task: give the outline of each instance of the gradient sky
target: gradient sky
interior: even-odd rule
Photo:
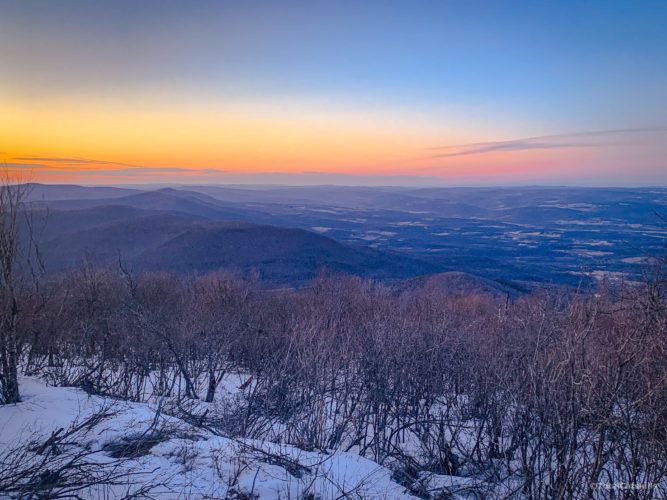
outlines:
[[[29,173],[36,181],[87,184],[252,182],[435,185],[514,184],[667,185],[667,1],[654,1],[478,1],[330,2],[115,1],[111,2],[0,0],[0,160],[13,170]]]

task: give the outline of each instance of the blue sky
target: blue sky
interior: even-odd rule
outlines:
[[[207,137],[230,132],[227,116],[250,117],[239,142],[254,134],[267,151],[264,155],[188,141],[171,161],[160,152],[151,156],[147,146],[121,137],[125,150],[85,141],[77,151],[77,140],[64,137],[69,149],[56,151],[56,137],[43,131],[31,139],[29,130],[17,132],[0,148],[17,156],[92,156],[108,161],[146,164],[153,167],[218,168],[239,173],[265,171],[294,173],[304,169],[346,173],[360,168],[365,174],[444,175],[454,172],[459,180],[488,175],[491,182],[511,170],[510,180],[556,182],[553,173],[566,162],[569,170],[591,166],[600,174],[609,162],[609,176],[617,182],[667,182],[663,160],[667,102],[667,2],[640,1],[384,2],[183,2],[161,1],[128,2],[38,1],[0,1],[0,61],[7,70],[0,81],[0,101],[20,123],[39,116],[39,109],[80,116],[70,133],[76,136],[87,119],[93,129],[108,130],[99,121],[107,109],[134,121],[138,111],[147,128],[161,116],[183,116]],[[478,159],[484,166],[425,164],[417,149],[623,129],[653,129],[652,133],[606,136],[611,146],[605,155],[599,137],[594,159],[588,151],[562,158],[521,158],[493,155]],[[376,145],[367,151],[353,141],[362,134],[370,144],[388,142],[393,155],[378,154]],[[355,144],[339,162],[330,162],[332,134],[338,152],[345,143]],[[297,155],[299,126],[308,134],[302,156]],[[519,165],[534,163],[545,172],[510,169],[513,160]],[[293,130],[294,137],[276,139],[272,128]],[[313,122],[322,127],[322,138],[310,137]],[[201,147],[188,165],[186,147]],[[51,116],[39,121],[45,127],[59,123]],[[620,148],[640,142],[642,152]],[[174,137],[154,137],[156,145],[166,143]],[[207,121],[207,113],[219,115],[219,121]],[[467,167],[472,174],[460,175]]]

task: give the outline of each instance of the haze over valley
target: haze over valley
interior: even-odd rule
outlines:
[[[31,185],[30,203],[49,212],[41,237],[49,271],[78,266],[84,258],[109,265],[121,259],[137,271],[162,269],[200,273],[225,268],[247,273],[256,270],[265,282],[302,287],[324,267],[330,271],[393,281],[434,273],[460,271],[525,290],[552,285],[586,286],[603,279],[636,281],[651,257],[662,253],[667,229],[661,216],[667,208],[667,188],[577,188],[555,187],[490,188],[445,188],[234,186],[188,186],[139,189],[44,185]]]

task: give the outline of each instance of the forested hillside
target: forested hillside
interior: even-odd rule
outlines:
[[[359,278],[322,276],[305,290],[268,292],[235,275],[219,272],[195,278],[161,272],[132,276],[118,269],[84,268],[18,297],[17,348],[20,373],[43,378],[51,386],[78,387],[94,396],[149,404],[158,420],[171,416],[199,430],[235,440],[280,444],[325,456],[339,452],[360,455],[388,469],[407,494],[435,499],[447,494],[538,498],[613,495],[594,486],[598,483],[640,482],[656,486],[636,493],[640,499],[664,491],[667,471],[667,320],[664,282],[655,279],[642,285],[604,287],[595,294],[526,295],[511,302],[483,292],[451,293],[441,287],[414,287],[402,292]],[[23,488],[27,491],[57,490],[58,484],[36,486],[32,470],[12,485],[0,482],[0,488]],[[151,431],[131,442],[139,456],[150,455],[153,444]],[[183,467],[196,467],[198,445],[193,444],[193,459]],[[12,451],[1,460],[5,469],[12,467]],[[61,471],[63,484],[71,480],[68,469]]]

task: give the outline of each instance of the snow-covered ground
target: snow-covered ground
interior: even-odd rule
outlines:
[[[48,386],[39,379],[25,378],[21,379],[22,403],[0,407],[0,454],[6,465],[19,450],[34,449],[36,443],[44,443],[58,429],[66,430],[99,412],[106,415],[72,436],[64,446],[69,454],[78,450],[90,452],[85,459],[102,468],[112,466],[126,474],[127,482],[108,488],[102,486],[82,492],[85,498],[121,497],[136,487],[130,483],[154,484],[149,496],[156,498],[347,498],[390,499],[413,498],[405,488],[392,480],[391,470],[352,453],[334,452],[330,453],[310,452],[291,446],[258,441],[229,439],[165,414],[158,405],[135,403],[88,395],[79,389]]]

